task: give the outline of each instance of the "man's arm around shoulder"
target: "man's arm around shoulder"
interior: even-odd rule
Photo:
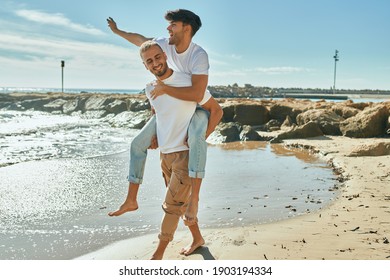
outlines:
[[[154,89],[151,93],[151,98],[154,99],[163,94],[167,94],[178,99],[186,101],[201,102],[204,96],[204,93],[206,90],[208,82],[208,75],[198,75],[192,74],[191,79],[192,85],[187,87],[175,87],[167,85],[160,81],[159,80],[157,84]]]

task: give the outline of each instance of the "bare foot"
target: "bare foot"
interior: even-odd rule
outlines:
[[[180,254],[183,255],[187,256],[191,254],[198,248],[204,245],[205,243],[204,239],[202,237],[201,239],[197,241],[193,241],[193,243],[184,248],[181,249]]]
[[[163,257],[164,256],[156,253],[154,253],[150,259],[151,260],[162,260]]]
[[[163,240],[159,240],[159,242],[156,251],[155,251],[150,259],[151,260],[162,260],[163,258],[164,253],[169,243],[169,241]]]
[[[127,202],[127,200],[125,203],[121,205],[119,209],[113,212],[109,212],[108,215],[112,217],[113,216],[119,216],[127,212],[129,212],[134,211],[138,209],[138,205],[137,201],[131,201]]]
[[[190,224],[196,222],[197,220],[198,205],[198,201],[196,200],[192,201],[190,201],[187,207],[187,209],[184,216],[186,221]]]

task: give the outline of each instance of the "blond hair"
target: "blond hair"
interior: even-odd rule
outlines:
[[[159,44],[156,41],[150,40],[146,41],[140,46],[140,50],[139,48],[141,58],[142,58],[142,54],[152,47],[155,46],[159,47],[161,51],[163,51]]]

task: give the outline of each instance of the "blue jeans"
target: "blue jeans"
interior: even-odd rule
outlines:
[[[193,178],[204,178],[207,153],[207,144],[205,138],[208,122],[209,112],[198,106],[191,120],[188,130],[189,160],[188,166],[189,172],[189,176]],[[156,134],[156,117],[154,115],[133,140],[130,147],[130,161],[128,181],[133,183],[140,184],[142,183],[143,179],[145,164],[147,156],[147,150],[150,146],[152,137]]]

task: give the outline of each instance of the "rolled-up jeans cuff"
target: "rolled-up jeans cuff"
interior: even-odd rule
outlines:
[[[199,178],[203,179],[205,177],[205,173],[204,171],[202,172],[193,171],[189,171],[189,177],[194,178]]]
[[[139,179],[134,177],[128,176],[127,178],[129,182],[137,184],[142,184],[143,179]]]

